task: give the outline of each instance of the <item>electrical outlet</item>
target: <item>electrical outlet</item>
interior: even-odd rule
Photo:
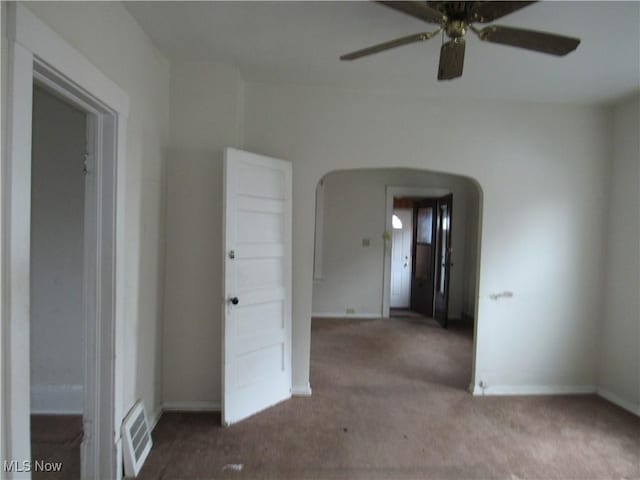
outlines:
[[[366,238],[363,238],[362,241],[362,246],[365,247],[369,247],[370,245],[370,239]]]
[[[346,311],[347,314],[355,314],[355,309],[353,308],[347,308]]]

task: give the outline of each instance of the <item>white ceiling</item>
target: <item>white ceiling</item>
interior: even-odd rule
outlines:
[[[244,79],[249,82],[322,85],[352,88],[418,89],[426,95],[468,98],[512,99],[533,101],[590,103],[610,101],[640,88],[640,2],[600,2],[560,1],[540,2],[505,17],[494,23],[558,33],[581,38],[580,47],[565,57],[556,57],[509,47],[481,42],[469,32],[463,78],[441,83],[436,80],[440,43],[439,36],[427,42],[403,47],[351,62],[341,62],[338,58],[341,54],[406,35],[435,29],[433,25],[427,24],[378,4],[369,2],[179,2],[127,2],[126,6],[157,45],[171,60],[212,61],[229,63],[238,67]]]

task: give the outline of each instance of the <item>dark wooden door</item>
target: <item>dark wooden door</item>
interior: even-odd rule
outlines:
[[[452,207],[453,200],[452,195],[447,195],[437,200],[436,218],[436,242],[437,246],[436,250],[435,271],[435,299],[434,316],[439,323],[446,328],[448,323],[448,309],[450,282],[451,256],[452,252],[451,243]]]
[[[434,302],[434,273],[436,246],[435,232],[437,211],[437,199],[424,199],[416,202],[414,206],[414,232],[413,239],[414,251],[411,284],[411,310],[430,317],[433,316]]]

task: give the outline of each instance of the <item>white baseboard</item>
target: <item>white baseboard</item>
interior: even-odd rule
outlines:
[[[475,385],[472,392],[474,396],[480,396],[484,395],[489,396],[500,396],[498,395],[511,396],[542,395],[559,395],[582,394],[591,394],[596,393],[597,389],[594,385],[525,385],[507,386],[503,385],[493,386],[488,386],[483,389],[479,385]]]
[[[83,415],[83,385],[33,385],[31,388],[31,414],[38,414],[61,415],[76,414]]]
[[[349,314],[342,312],[325,312],[321,313],[319,312],[317,313],[312,313],[312,318],[346,318],[369,319],[378,319],[383,317],[378,313],[355,313]]]
[[[162,407],[163,411],[201,412],[217,412],[221,411],[221,405],[219,402],[199,401],[185,401],[181,402],[164,402]]]
[[[640,416],[640,404],[635,404],[606,389],[598,388],[597,390],[597,394],[607,400],[632,413],[636,415]]]
[[[295,396],[299,396],[308,397],[312,395],[312,390],[309,383],[305,384],[307,385],[297,386],[293,386],[292,389],[292,395]]]
[[[160,405],[149,419],[149,431],[152,433],[159,421],[163,413],[163,409],[162,405]]]

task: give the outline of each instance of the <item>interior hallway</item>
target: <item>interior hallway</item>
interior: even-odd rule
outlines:
[[[471,377],[472,331],[454,326],[446,330],[417,319],[314,319],[312,323],[311,376],[312,398],[294,398],[229,428],[221,428],[219,414],[164,414],[153,434],[154,447],[141,473],[142,479],[213,478],[321,478],[390,478],[559,478],[640,478],[640,419],[596,396],[473,397],[466,391]]]

